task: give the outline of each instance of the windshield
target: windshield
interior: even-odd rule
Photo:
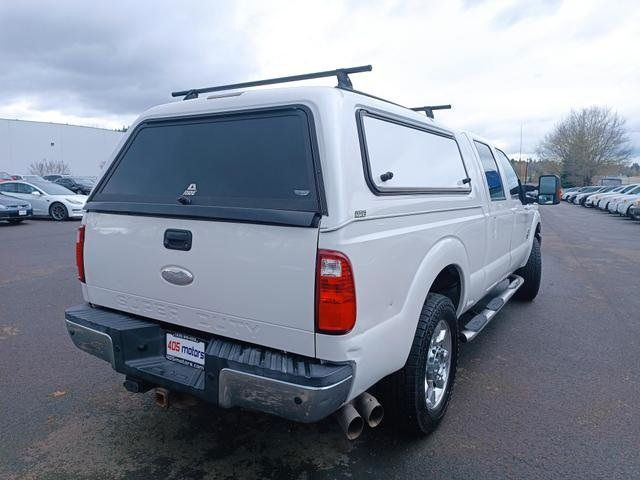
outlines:
[[[41,182],[33,181],[32,185],[38,188],[44,192],[49,195],[75,195],[75,193],[64,187],[60,185],[50,182],[45,181]]]
[[[36,175],[26,175],[22,178],[26,181],[30,181],[46,182],[46,180],[40,176]]]
[[[91,186],[95,186],[95,179],[91,177],[72,177],[70,178],[80,185]]]

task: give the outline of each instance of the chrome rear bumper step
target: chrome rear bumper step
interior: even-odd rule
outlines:
[[[108,309],[83,304],[67,309],[65,313],[67,329],[74,344],[82,350],[110,363],[116,371],[126,376],[124,386],[129,392],[142,393],[154,388],[160,388],[160,403],[168,405],[168,394],[184,394],[201,399],[223,408],[240,407],[264,412],[304,423],[315,422],[336,412],[347,400],[354,377],[353,365],[349,362],[331,362],[272,349],[198,331],[198,339],[205,344],[204,363],[201,367],[176,362],[167,358],[166,343],[167,333],[183,332],[192,335],[189,331],[181,331],[179,327]]]
[[[508,286],[505,281],[506,287],[490,300],[482,311],[471,318],[465,325],[460,334],[460,340],[463,342],[468,342],[473,340],[486,326],[512,297],[516,292],[524,283],[523,278],[517,275],[511,275],[508,279]]]

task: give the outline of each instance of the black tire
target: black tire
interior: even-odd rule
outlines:
[[[52,219],[56,221],[66,221],[69,216],[67,209],[62,203],[58,202],[54,202],[49,208],[49,213]]]
[[[404,367],[382,381],[377,391],[380,395],[384,406],[387,418],[403,431],[415,435],[426,435],[433,431],[445,415],[452,393],[457,365],[459,346],[456,315],[454,305],[448,297],[439,294],[429,293],[421,312],[410,354]],[[433,334],[442,319],[448,325],[451,338],[451,348],[449,370],[444,391],[438,404],[432,409],[427,408],[427,402],[425,390],[427,361],[427,356]]]
[[[526,265],[515,271],[514,273],[520,276],[524,279],[524,283],[515,294],[514,297],[519,300],[528,301],[532,301],[538,294],[541,281],[542,264],[539,238],[534,237],[532,248]]]

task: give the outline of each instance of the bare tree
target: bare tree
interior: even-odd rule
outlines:
[[[549,174],[561,175],[562,171],[562,165],[560,162],[552,160],[537,160],[529,157],[525,160],[519,160],[511,159],[511,163],[521,181],[526,184],[533,183],[537,183],[539,176]]]
[[[625,166],[632,153],[629,139],[625,126],[625,119],[608,108],[604,107],[593,106],[579,111],[573,111],[550,132],[539,146],[537,152],[541,160],[554,160],[562,163],[563,179],[566,184],[577,185],[589,185],[594,176],[615,173]]]
[[[43,160],[37,161],[32,162],[29,167],[29,170],[32,175],[39,175],[41,176],[53,174],[58,174],[63,175],[70,174],[70,169],[69,165],[62,160],[49,160],[45,158]]]

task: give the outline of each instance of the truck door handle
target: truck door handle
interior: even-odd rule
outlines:
[[[171,229],[167,229],[164,234],[164,244],[165,248],[175,250],[190,251],[192,244],[192,233],[187,230]]]

